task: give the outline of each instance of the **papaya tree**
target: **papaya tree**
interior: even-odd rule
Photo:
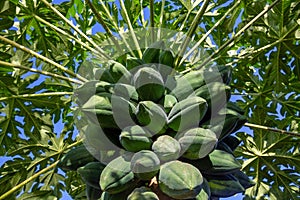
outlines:
[[[296,0],[234,0],[149,0],[1,0],[0,5],[0,140],[1,147],[0,199],[61,199],[67,195],[76,199],[218,199],[240,194],[245,199],[299,199],[300,159],[299,145],[300,77],[300,2]]]

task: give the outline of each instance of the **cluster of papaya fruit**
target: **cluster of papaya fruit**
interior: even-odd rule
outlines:
[[[213,67],[181,74],[173,70],[174,56],[172,50],[162,50],[156,47],[160,42],[144,50],[143,59],[128,57],[125,63],[112,62],[108,68],[102,70],[100,80],[87,82],[76,91],[81,111],[91,121],[83,130],[88,145],[82,145],[70,150],[59,162],[59,166],[65,170],[77,170],[86,184],[86,192],[88,199],[118,199],[143,200],[154,199],[217,199],[221,197],[228,197],[244,191],[253,185],[251,181],[241,170],[241,165],[232,153],[241,142],[231,134],[240,129],[246,121],[243,111],[233,103],[229,102],[231,71],[229,67]],[[90,147],[99,157],[91,154]]]

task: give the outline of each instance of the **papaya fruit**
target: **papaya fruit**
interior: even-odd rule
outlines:
[[[145,63],[159,63],[160,52],[162,48],[163,50],[165,45],[163,41],[157,41],[152,44],[147,48],[145,50],[143,53],[143,54],[142,58]]]
[[[224,175],[233,173],[241,169],[241,165],[237,159],[231,154],[221,150],[215,149],[215,150],[205,157],[201,159],[195,160],[183,160],[192,164],[200,170],[203,174],[208,175]]]
[[[198,127],[198,125],[201,120],[205,115],[207,110],[207,104],[206,100],[200,97],[193,97],[186,99],[179,102],[175,104],[173,108],[171,110],[168,116],[168,126],[174,130],[177,131],[183,131],[190,128]]]
[[[83,166],[90,162],[92,162],[96,161],[96,158],[92,155],[90,153],[83,144],[80,145],[75,147],[65,154],[60,160],[57,166],[64,170],[77,170],[78,168]]]
[[[230,87],[224,84],[225,83],[216,82],[212,82],[207,84],[195,90],[194,93],[191,94],[190,97],[195,96],[201,97],[205,99],[207,101],[208,105],[208,111],[209,111],[211,115],[215,115],[219,110],[225,106],[230,97]]]
[[[160,134],[164,132],[165,131],[165,127],[167,123],[167,116],[163,108],[162,108],[157,104],[151,101],[140,101],[136,109],[136,115],[138,123],[142,126],[144,126],[154,135],[159,133]]]
[[[181,149],[180,143],[175,139],[170,136],[166,135],[162,135],[157,138],[157,140],[153,143],[152,147],[152,151],[157,155],[161,162],[162,163],[178,159],[180,157]]]
[[[131,157],[126,155],[121,155],[123,156],[120,156],[108,163],[102,172],[100,176],[100,184],[99,182],[102,191],[108,192],[110,194],[116,194],[122,192],[126,190],[137,183],[137,181],[134,176],[133,172],[132,172],[130,167],[131,163]]]
[[[143,187],[138,188],[134,189],[132,193],[128,196],[127,200],[159,200],[158,196],[153,192],[152,192],[150,188],[147,188],[143,186]]]
[[[217,138],[215,134],[215,133],[208,129],[198,128],[194,128],[189,130],[182,134],[182,136],[177,136],[180,137],[178,141],[181,147],[183,153],[182,157],[190,159],[194,159],[193,160],[202,158],[206,156],[211,152],[213,151],[217,143]]]
[[[135,73],[133,79],[133,83],[135,87],[139,97],[141,100],[145,101],[149,100],[150,101],[157,102],[161,99],[165,92],[164,82],[162,77],[160,73],[158,71],[151,67],[142,67]]]
[[[100,189],[96,189],[96,188],[89,185],[86,185],[86,192],[87,200],[97,200],[101,197],[102,193],[102,192]]]
[[[202,187],[203,179],[202,175],[199,170],[192,165],[177,160],[175,161],[171,161],[163,164],[160,169],[158,178],[159,186],[160,190],[164,193],[173,198],[178,199],[182,199],[195,198],[200,192]]]
[[[245,191],[245,190],[241,184],[239,182],[233,175],[229,174],[230,175],[214,176],[207,176],[208,185],[209,185],[211,191],[211,195],[215,197],[229,197],[234,195],[235,194],[240,193]]]
[[[126,61],[126,67],[129,71],[130,70],[136,67],[140,66],[144,64],[144,61],[141,59],[134,57],[128,57]]]
[[[138,100],[138,93],[136,91],[134,86],[122,83],[118,83],[113,85],[113,94],[124,98],[128,100],[132,100],[137,102]]]
[[[90,162],[84,166],[77,169],[77,171],[81,176],[83,180],[84,180],[86,184],[95,188],[101,190],[100,187],[99,182],[101,173],[105,167],[105,165],[99,162]]]
[[[150,180],[158,173],[160,166],[160,161],[156,154],[153,152],[149,150],[142,150],[134,154],[131,160],[131,169],[135,176],[138,178],[142,180]]]
[[[151,137],[153,136],[147,130],[137,125],[133,126],[131,126],[124,129],[119,137],[120,141],[122,145],[127,151],[136,152],[137,152],[144,149],[146,149],[144,150],[151,149],[152,142],[153,144]]]
[[[168,114],[174,105],[177,103],[177,100],[173,95],[167,94],[159,101],[160,106],[161,105],[162,105],[166,113]]]

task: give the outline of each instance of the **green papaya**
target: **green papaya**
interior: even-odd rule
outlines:
[[[118,140],[120,132],[120,130],[116,129],[111,129],[105,128],[107,129],[102,129],[98,124],[90,123],[80,129],[80,133],[81,135],[84,139],[84,143],[89,149],[93,154],[95,156],[99,159],[99,152],[104,151],[114,150],[120,148],[120,145]]]
[[[151,101],[140,101],[136,109],[136,114],[137,120],[141,126],[145,126],[153,135],[158,133],[160,134],[164,132],[165,131],[165,127],[167,123],[167,116],[163,109],[158,105]]]
[[[235,132],[241,128],[247,121],[247,117],[238,113],[235,111],[230,109],[226,109],[225,112],[221,113],[221,115],[225,115],[225,120],[224,125],[219,137],[219,140],[221,140],[226,137],[230,134]]]
[[[80,105],[84,104],[91,96],[97,93],[107,92],[109,91],[108,88],[111,84],[107,82],[95,80],[94,81],[90,81],[83,84],[74,90],[74,98],[75,96],[78,100]]]
[[[86,186],[86,192],[87,200],[97,200],[101,197],[102,191],[99,189],[97,189],[91,186],[87,185]]]
[[[249,179],[249,178],[245,173],[241,171],[238,171],[233,174],[233,175],[239,182],[243,187],[245,189],[247,189],[255,185],[255,182]]]
[[[162,50],[160,54],[159,63],[160,63],[157,67],[157,68],[162,76],[164,81],[166,82],[169,76],[173,76],[171,75],[176,73],[175,72],[174,67],[175,57],[172,50],[168,49],[164,49],[166,50]]]
[[[203,181],[200,193],[198,194],[194,200],[209,200],[211,196],[211,193],[209,185],[208,186],[208,181],[204,178],[203,177]]]
[[[81,176],[83,180],[84,180],[86,184],[100,190],[100,184],[99,186],[100,177],[101,173],[105,167],[105,165],[99,162],[90,162],[84,166],[77,169],[77,171]]]
[[[215,133],[208,129],[198,128],[193,128],[183,133],[182,136],[178,136],[180,137],[178,141],[179,141],[183,154],[182,156],[185,158],[191,159],[193,160],[202,158],[206,156],[211,152],[213,151],[217,143],[217,138],[215,134]]]
[[[215,150],[205,157],[201,159],[195,160],[183,160],[192,164],[200,170],[203,174],[210,175],[221,175],[230,174],[237,171],[241,169],[241,165],[232,154],[226,152],[221,150],[215,149]]]
[[[126,84],[120,83],[116,83],[118,84],[114,84],[113,91],[114,95],[116,95],[124,98],[128,100],[138,101],[138,95],[137,91],[136,91],[134,86]]]
[[[237,137],[230,135],[226,136],[228,137],[223,138],[223,139],[222,141],[228,145],[231,149],[233,151],[238,147],[241,142],[242,141],[237,138]]]
[[[167,94],[160,100],[159,104],[162,105],[166,113],[168,114],[175,104],[177,103],[177,100],[173,95]]]
[[[111,97],[110,95],[106,96],[100,95],[94,95],[82,106],[81,111],[83,111],[86,117],[96,124],[99,123],[102,128],[118,128],[118,126],[115,121],[113,115],[111,102]],[[97,118],[94,117],[97,116]]]
[[[195,90],[195,92],[190,95],[190,97],[195,96],[201,97],[205,99],[207,101],[208,105],[208,110],[212,115],[216,114],[219,110],[225,106],[230,97],[230,87],[220,82],[213,82],[206,84],[199,88]]]
[[[227,84],[228,85],[230,84],[232,77],[232,68],[229,66],[219,66],[218,64],[217,69],[219,72],[223,81],[223,83]]]
[[[233,155],[233,151],[232,150],[224,141],[219,141],[221,142],[218,142],[216,149],[218,149],[224,151]]]
[[[60,160],[57,166],[64,170],[77,170],[78,168],[83,166],[90,162],[92,162],[96,161],[96,158],[93,157],[83,144],[80,145],[75,147],[65,154]]]
[[[118,128],[122,129],[126,127],[131,126],[136,124],[136,115],[135,117],[136,109],[136,103],[120,96],[113,95],[111,98],[112,111],[113,115],[113,119],[115,123],[116,123]],[[113,124],[112,123],[111,127],[114,128]],[[98,116],[99,121],[101,120]]]
[[[158,172],[160,168],[160,161],[156,154],[153,152],[149,150],[142,150],[134,154],[131,160],[131,169],[135,176],[140,179],[143,180],[151,180]]]
[[[115,81],[113,77],[110,72],[110,70],[111,69],[107,68],[100,74],[100,79],[98,80],[110,83],[115,83]]]
[[[192,97],[187,99],[186,99],[179,102],[175,104],[173,108],[171,110],[168,116],[168,126],[174,130],[177,131],[183,131],[190,128],[197,127],[202,118],[205,116],[207,109],[207,104],[206,100],[200,97]]]
[[[144,61],[141,59],[134,57],[128,57],[126,61],[126,67],[129,71],[130,70],[136,67],[140,66],[144,64]]]
[[[131,158],[126,155],[122,155],[111,161],[104,169],[101,174],[100,179],[100,186],[102,190],[111,194],[116,194],[122,192],[126,190],[137,183],[137,181],[134,176],[133,172],[132,172],[130,167],[131,163]]]
[[[173,64],[174,66],[175,57],[173,51],[169,49],[164,49],[166,50],[161,50],[161,52],[159,58],[159,63],[170,67],[172,68],[174,67]]]
[[[171,161],[166,163],[161,166],[158,179],[159,185],[160,190],[164,193],[173,198],[178,199],[183,199],[194,198],[200,193],[202,186],[203,178],[199,170],[192,165],[177,160],[175,161]]]
[[[143,187],[138,188],[134,189],[132,193],[128,196],[127,200],[159,200],[158,196],[153,192],[152,192],[150,188],[147,188],[143,186]]]
[[[208,184],[210,188],[211,192],[211,195],[217,197],[229,197],[234,195],[235,194],[240,193],[245,191],[245,190],[241,184],[239,182],[233,175],[229,174],[230,175],[214,176],[207,176]]]
[[[151,67],[143,67],[138,70],[134,75],[133,79],[133,83],[140,99],[145,101],[148,100],[155,102],[157,102],[161,99],[165,92],[164,82],[162,77],[160,73],[158,71]]]
[[[157,41],[152,44],[147,48],[145,50],[143,53],[143,54],[142,58],[145,63],[159,63],[160,52],[162,48],[163,50],[165,45],[163,41]]]
[[[193,91],[202,86],[206,83],[205,82],[202,70],[198,70],[196,71],[192,71],[188,73],[183,75],[184,76],[175,77],[176,83],[176,85],[172,88],[171,89],[171,94],[177,98],[179,102],[180,101],[186,99],[187,97],[193,93]]]
[[[133,126],[127,127],[126,128],[122,130],[122,132],[119,138],[122,145],[127,151],[136,152],[137,152],[144,149],[151,149],[152,141],[151,137],[152,137],[151,133],[147,132],[149,131],[137,125]]]
[[[116,62],[112,62],[109,68],[109,72],[111,76],[113,79],[113,81],[109,83],[116,83],[118,82],[123,83],[130,84],[132,78],[132,74],[127,70],[125,66],[124,66],[120,63]]]
[[[226,84],[230,83],[231,75],[231,71],[230,67],[225,66],[221,66],[219,67],[210,67],[206,69],[202,69],[193,71],[191,71],[183,75],[176,78],[177,83],[175,87],[173,89],[171,93],[172,94],[180,101],[186,98],[190,95],[197,89],[206,84],[208,84],[212,82],[222,82]]]
[[[161,135],[163,136],[159,136],[152,146],[152,151],[157,155],[161,162],[166,162],[178,159],[180,157],[181,149],[180,143],[175,139],[170,136],[166,135]]]
[[[220,142],[222,140],[232,133],[233,133],[241,128],[247,120],[246,116],[241,115],[235,111],[227,108],[219,111],[218,115],[214,116],[212,119],[205,122],[201,124],[201,127],[210,129],[214,132],[215,132]]]
[[[131,193],[132,189],[130,188],[122,192],[114,194],[111,194],[107,192],[103,192],[101,196],[100,200],[127,200],[128,195]]]

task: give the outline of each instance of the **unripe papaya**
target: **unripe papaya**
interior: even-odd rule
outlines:
[[[162,49],[160,55],[159,59],[159,63],[170,67],[172,68],[175,66],[173,66],[175,58],[174,53],[171,51],[173,50],[167,49],[163,50]]]
[[[140,99],[146,101],[144,100],[148,100],[156,102],[160,100],[164,94],[165,90],[164,83],[163,79],[160,73],[153,68],[149,67],[143,67],[138,70],[135,74],[133,78],[133,83],[135,87]]]
[[[109,72],[112,78],[113,78],[113,82],[109,82],[111,83],[115,83],[119,82],[129,84],[131,81],[132,76],[130,72],[126,69],[126,67],[122,65],[123,64],[117,62],[113,62],[110,66],[109,68]]]
[[[137,91],[136,91],[134,86],[126,84],[120,83],[116,83],[118,84],[114,84],[113,88],[113,92],[115,96],[116,95],[124,98],[128,100],[130,99],[136,101],[138,101],[138,95]]]
[[[86,186],[86,192],[87,200],[97,200],[101,197],[102,191],[99,189],[97,189],[91,186],[87,185]]]
[[[182,151],[184,152],[182,156],[189,159],[199,159],[204,157],[210,153],[211,152],[212,152],[216,145],[217,141],[217,139],[215,133],[208,129],[198,128],[194,128],[185,132],[178,140],[181,146]]]
[[[163,108],[156,104],[151,101],[140,101],[138,105],[136,110],[136,114],[137,120],[138,121],[140,125],[144,126],[153,134],[163,133],[163,131],[165,131],[164,127],[166,126],[167,122],[167,116]]]
[[[144,64],[144,61],[138,58],[134,57],[128,57],[126,61],[126,66],[128,70],[130,70],[134,68]]]
[[[173,95],[167,94],[160,100],[159,104],[163,106],[165,110],[166,113],[168,114],[173,107],[177,102],[177,100]]]
[[[134,155],[131,160],[131,169],[135,176],[140,179],[143,180],[150,180],[158,173],[160,166],[160,161],[156,154],[154,152],[147,150],[143,150],[134,154]]]
[[[241,171],[238,171],[233,174],[233,175],[239,182],[243,187],[245,189],[247,189],[255,185],[255,182],[249,179],[249,178],[245,173]]]
[[[100,181],[100,175],[103,170],[105,167],[105,165],[99,162],[90,162],[84,166],[77,169],[77,171],[81,176],[83,180],[84,180],[86,184],[100,190],[99,179]]]
[[[162,165],[160,169],[158,181],[159,181],[159,187],[162,192],[173,198],[178,199],[185,199],[194,198],[200,193],[203,181],[203,178],[199,170],[192,165],[178,161],[171,161]]]
[[[81,109],[84,113],[86,117],[96,124],[99,123],[102,128],[118,128],[118,126],[115,121],[113,115],[111,102],[111,96],[109,93],[107,96],[101,95],[97,94],[99,95],[94,95],[83,105]],[[96,120],[95,116],[96,114],[97,118]]]
[[[58,168],[59,167],[64,170],[77,170],[78,168],[83,166],[90,162],[96,161],[96,158],[93,157],[83,144],[80,145],[72,149],[64,155],[61,159],[58,164]]]
[[[232,154],[226,152],[221,150],[215,149],[215,150],[205,157],[201,159],[191,161],[187,160],[183,160],[190,163],[191,163],[200,170],[203,174],[210,175],[221,175],[230,174],[235,172],[241,169],[241,165]]]
[[[242,141],[237,138],[237,137],[230,135],[226,136],[228,137],[223,138],[223,139],[222,141],[228,145],[231,149],[233,151],[238,147],[241,142]]]
[[[229,197],[235,194],[240,193],[246,191],[236,178],[232,175],[223,175],[221,176],[211,176],[207,177],[208,183],[211,191],[211,195],[217,197]]]
[[[151,149],[152,141],[151,137],[152,137],[151,133],[150,133],[145,129],[137,125],[133,126],[132,126],[125,128],[122,132],[120,136],[120,141],[122,145],[127,151],[136,152],[137,152],[144,149]]]
[[[175,139],[170,136],[166,135],[161,135],[163,136],[159,136],[152,146],[152,151],[157,155],[161,162],[166,162],[178,159],[180,157],[181,149],[180,143]]]
[[[168,116],[168,126],[174,130],[177,131],[182,131],[186,130],[190,128],[198,127],[198,125],[201,119],[205,116],[207,109],[207,105],[206,100],[200,97],[192,97],[187,99],[186,99],[179,102],[175,104],[173,108],[171,110]]]
[[[220,82],[213,82],[206,84],[196,90],[195,91],[194,93],[190,95],[190,97],[195,96],[201,97],[205,99],[207,101],[208,105],[208,110],[212,115],[216,114],[219,110],[225,106],[230,97],[230,87]]]
[[[153,192],[152,192],[150,188],[142,187],[134,189],[132,193],[128,196],[127,200],[159,200],[158,196]]]
[[[143,54],[142,58],[145,63],[159,63],[160,52],[162,48],[163,50],[165,45],[163,41],[157,41],[149,46],[143,53]]]
[[[107,192],[111,194],[116,194],[122,192],[126,190],[137,183],[137,181],[134,176],[133,172],[132,172],[130,167],[131,163],[130,164],[131,157],[127,158],[129,157],[125,155],[118,157],[110,162],[104,169],[101,174],[100,179],[100,186],[102,190]]]

